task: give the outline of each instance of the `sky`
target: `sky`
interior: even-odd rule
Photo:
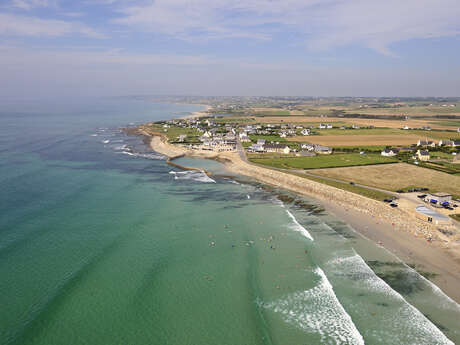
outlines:
[[[36,97],[152,95],[280,96],[460,96],[460,0],[171,0],[0,0],[0,97]]]

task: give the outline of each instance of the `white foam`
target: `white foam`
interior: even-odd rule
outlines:
[[[135,153],[128,151],[123,151],[119,153],[125,154],[131,156],[143,158],[148,159],[157,160],[161,160],[165,159],[165,157],[161,155],[154,153]]]
[[[183,171],[179,172],[171,171],[168,173],[174,175],[174,179],[179,180],[191,180],[200,182],[205,183],[216,183],[216,181],[211,178],[205,173],[202,171],[188,170],[190,171]]]
[[[263,306],[276,312],[281,314],[286,322],[293,324],[307,332],[318,333],[320,336],[322,344],[333,344],[364,345],[364,341],[362,336],[353,322],[350,316],[345,310],[335,295],[333,288],[323,270],[318,267],[314,271],[320,278],[319,284],[312,289],[291,294],[277,301],[265,304]]]
[[[361,256],[355,253],[355,255],[345,257],[337,258],[328,262],[327,265],[333,269],[336,274],[345,274],[350,275],[355,278],[359,288],[364,287],[370,291],[384,295],[390,301],[396,302],[399,305],[392,318],[385,326],[392,328],[396,331],[390,335],[394,338],[395,343],[401,343],[401,339],[398,339],[398,333],[405,337],[409,337],[414,341],[410,344],[425,345],[439,344],[448,345],[454,345],[440,330],[417,309],[409,303],[396,291],[391,288],[384,280],[377,276],[373,270],[368,266]]]
[[[289,210],[286,210],[287,213],[292,220],[293,221],[293,225],[291,227],[294,231],[298,231],[299,232],[304,236],[311,240],[312,241],[314,241],[314,239],[308,231],[301,225],[300,225],[296,219]]]

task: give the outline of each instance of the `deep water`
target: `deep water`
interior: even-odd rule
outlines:
[[[3,101],[0,109],[0,344],[87,345],[120,344],[140,345],[153,344],[215,345],[290,344],[451,344],[460,342],[460,308],[426,279],[383,249],[362,238],[344,223],[323,211],[321,205],[288,192],[263,186],[242,177],[232,178],[218,162],[184,158],[180,163],[214,171],[211,178],[198,172],[182,172],[165,164],[164,157],[145,146],[140,138],[125,135],[121,128],[149,121],[173,118],[201,108],[197,106],[159,104],[126,99],[54,101],[53,103]]]

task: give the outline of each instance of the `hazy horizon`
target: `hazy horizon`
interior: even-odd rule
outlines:
[[[289,0],[285,1],[251,0],[246,1],[126,0],[90,0],[69,3],[61,0],[5,0],[0,5],[0,70],[2,74],[0,98],[18,97],[35,98],[86,96],[114,96],[144,94],[223,96],[227,95],[246,96],[254,95],[275,96],[285,95],[323,97],[460,97],[460,40],[460,3],[454,0],[390,1]]]

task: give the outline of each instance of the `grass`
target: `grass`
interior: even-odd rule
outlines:
[[[162,133],[167,136],[168,140],[171,142],[177,141],[179,135],[186,134],[187,136],[185,143],[186,142],[195,142],[199,141],[200,133],[195,129],[184,128],[173,126],[172,125],[169,129],[168,127],[166,132],[165,132],[163,127],[160,125],[155,124],[150,127],[154,130]]]
[[[429,123],[433,125],[451,126],[460,127],[460,121],[452,120],[447,120],[445,121],[434,121]]]
[[[253,142],[257,142],[258,139],[264,139],[268,142],[285,142],[286,140],[286,138],[282,138],[276,135],[250,135],[249,137]]]
[[[347,129],[333,128],[331,129],[324,129],[318,130],[318,134],[323,136],[332,135],[380,135],[395,134],[399,134],[404,135],[404,131],[397,129],[385,128],[363,129]]]
[[[454,195],[460,194],[460,177],[410,164],[401,163],[399,164],[387,164],[340,168],[315,170],[312,173],[326,177],[342,180],[353,181],[359,184],[378,188],[390,191],[403,190],[415,187],[425,187],[430,189],[430,193],[438,191],[450,193]]]
[[[252,162],[277,168],[288,169],[317,169],[322,168],[343,167],[367,165],[391,163],[397,162],[397,159],[388,157],[384,157],[379,154],[369,154],[361,155],[358,153],[351,153],[347,154],[318,155],[314,157],[278,157],[260,158],[264,156],[251,157],[250,159]]]
[[[299,173],[288,172],[294,175],[305,178],[310,180],[328,185],[333,187],[351,192],[357,194],[373,199],[380,201],[393,197],[391,194],[378,191],[354,185],[350,185],[349,183],[344,183],[330,180],[318,177],[309,176]]]
[[[450,217],[457,221],[460,221],[460,214],[451,214]]]
[[[433,130],[429,131],[421,130],[403,130],[408,134],[414,134],[419,135],[422,140],[426,137],[440,140],[441,139],[456,139],[456,140],[460,139],[460,133],[456,132],[449,131]]]
[[[258,116],[281,116],[290,115],[290,113],[289,111],[285,111],[279,110],[281,111],[266,111],[260,112],[262,111],[255,112],[255,115]]]

